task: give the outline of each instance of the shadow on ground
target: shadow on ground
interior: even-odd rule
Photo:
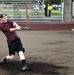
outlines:
[[[22,69],[20,62],[18,61],[10,61],[5,64],[0,65],[0,71],[1,69],[0,73],[3,73],[0,75],[33,75],[37,74],[42,75],[66,75],[66,71],[70,68],[67,67],[59,66],[51,64],[49,64],[42,62],[32,62],[27,64],[32,68],[32,71],[21,71],[21,67]]]

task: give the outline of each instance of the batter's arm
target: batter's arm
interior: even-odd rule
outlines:
[[[14,28],[10,28],[10,32],[17,31],[17,30],[21,30],[21,27],[15,22],[13,22],[13,24]]]

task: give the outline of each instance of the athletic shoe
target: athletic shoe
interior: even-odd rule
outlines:
[[[32,68],[30,66],[26,65],[24,65],[22,69],[22,71],[32,71]]]
[[[29,70],[28,67],[28,65],[24,65],[22,69],[22,71],[26,71]]]
[[[0,63],[0,64],[5,63],[6,63],[6,58],[5,58],[1,60]]]

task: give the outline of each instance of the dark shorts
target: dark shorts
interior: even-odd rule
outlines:
[[[8,45],[9,51],[9,55],[15,55],[15,52],[19,53],[17,52],[22,51],[24,52],[25,50],[22,45],[20,38],[18,38],[16,39],[10,43]]]

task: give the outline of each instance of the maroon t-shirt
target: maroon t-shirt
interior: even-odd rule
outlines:
[[[10,33],[10,28],[15,28],[13,26],[13,22],[8,20],[7,19],[7,23],[1,23],[0,26],[0,30],[4,33],[7,38],[7,42],[9,43],[16,39],[17,37],[18,39],[18,37],[15,31],[11,32]]]

